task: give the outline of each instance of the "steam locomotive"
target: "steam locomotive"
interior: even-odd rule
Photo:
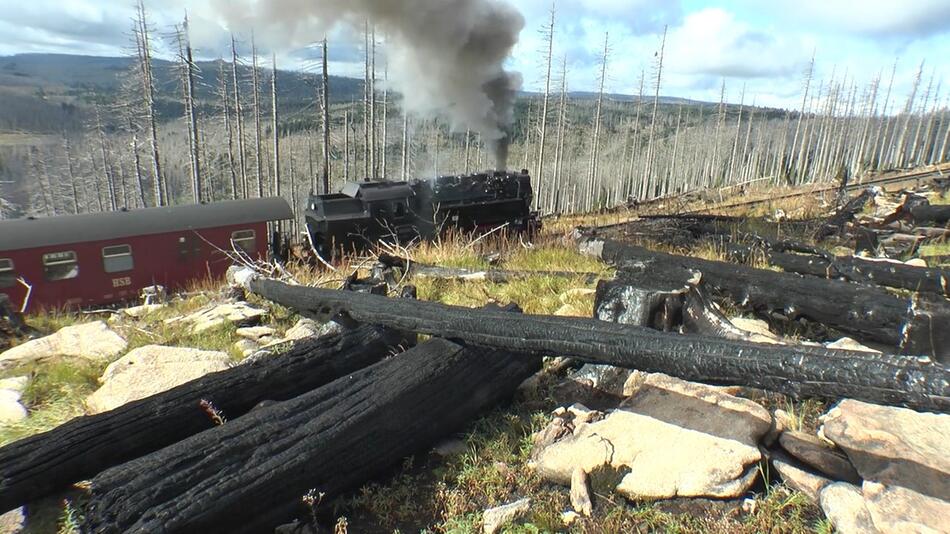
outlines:
[[[305,216],[308,233],[314,250],[327,260],[337,252],[363,249],[379,242],[406,243],[416,239],[431,239],[443,231],[454,228],[464,232],[495,229],[502,226],[513,232],[533,232],[540,228],[538,213],[531,210],[533,194],[530,177],[526,169],[520,172],[492,171],[468,175],[445,176],[407,182],[381,181],[348,182],[338,194],[310,195]]]

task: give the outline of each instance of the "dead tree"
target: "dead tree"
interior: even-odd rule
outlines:
[[[293,399],[265,407],[142,458],[111,469],[94,478],[84,529],[94,532],[159,531],[168,533],[221,531],[234,532],[263,532],[298,513],[307,512],[300,499],[311,491],[333,498],[385,473],[404,458],[425,449],[459,429],[484,410],[510,398],[519,384],[540,369],[540,358],[516,358],[505,352],[468,348],[443,340],[434,340]]]
[[[330,194],[330,114],[329,91],[328,64],[328,46],[326,37],[324,37],[322,44],[322,60],[321,99],[321,108],[322,118],[321,125],[322,129],[323,161],[321,174],[322,178],[323,194]]]
[[[188,124],[189,141],[190,168],[193,194],[193,200],[196,204],[202,202],[203,198],[202,194],[203,188],[200,161],[200,144],[195,98],[195,75],[196,67],[192,55],[192,50],[188,33],[188,19],[186,14],[182,28],[177,33],[185,107]]]
[[[273,196],[281,196],[280,152],[278,105],[277,92],[277,75],[276,54],[272,54],[272,67],[271,82],[270,86],[271,90],[271,120],[273,148],[273,161],[274,169]]]
[[[234,133],[231,121],[230,97],[229,93],[226,66],[225,62],[221,61],[219,68],[219,87],[218,89],[224,121],[224,125],[227,137],[227,145],[228,173],[230,178],[231,192],[231,199],[235,200],[239,198],[240,194],[238,182],[238,174],[234,154]]]
[[[77,481],[88,479],[108,468],[143,456],[213,427],[214,423],[199,404],[204,400],[228,419],[238,419],[263,401],[285,401],[371,365],[385,357],[390,348],[409,341],[391,331],[368,326],[352,328],[348,328],[322,338],[300,341],[285,353],[267,357],[185,383],[172,389],[99,414],[76,418],[49,431],[31,436],[0,448],[0,510],[6,511],[49,495]]]
[[[655,95],[647,151],[647,159],[643,179],[648,187],[647,195],[649,199],[656,195],[655,188],[655,173],[653,168],[653,164],[655,157],[655,145],[656,125],[658,109],[659,94],[662,78],[663,63],[664,57],[667,29],[665,26],[661,42],[661,47],[658,53],[656,78],[655,87]]]
[[[167,190],[161,168],[155,111],[155,86],[151,61],[151,47],[149,37],[149,29],[143,0],[139,0],[137,6],[137,13],[133,32],[136,37],[138,56],[140,84],[142,91],[142,106],[149,134],[149,139],[151,151],[153,191],[155,206],[163,206],[168,203]]]
[[[543,30],[543,35],[546,40],[547,47],[545,84],[540,119],[538,158],[538,163],[535,181],[536,185],[536,208],[544,209],[543,201],[546,190],[544,172],[548,108],[551,89],[551,77],[556,16],[555,5],[553,1],[550,10],[550,19],[548,24]],[[466,151],[466,165],[467,163],[467,149]]]
[[[802,277],[791,273],[781,273],[728,263],[667,254],[608,240],[591,239],[582,243],[583,249],[623,269],[616,284],[637,284],[645,276],[687,277],[686,272],[700,272],[706,284],[722,297],[773,322],[782,322],[803,320],[819,324],[850,335],[861,341],[885,344],[908,354],[925,355],[942,362],[950,358],[950,333],[940,326],[950,320],[950,304],[946,300],[910,299],[897,296],[881,288],[835,280]],[[629,268],[624,265],[648,266],[649,274]]]
[[[594,200],[596,184],[597,168],[597,160],[599,151],[600,135],[605,84],[606,80],[607,65],[609,49],[609,34],[605,34],[604,49],[602,59],[598,96],[595,113],[593,130],[591,140],[591,145],[587,177],[587,188],[585,200],[585,207],[587,211],[593,210],[595,204]]]
[[[381,296],[286,285],[272,280],[253,280],[248,285],[252,291],[279,304],[310,314],[343,314],[358,321],[386,326],[524,354],[569,356],[582,361],[670,374],[688,380],[744,385],[780,392],[794,397],[851,398],[886,404],[897,404],[942,411],[950,410],[950,372],[942,366],[920,361],[917,357],[883,356],[813,347],[776,347],[704,336],[687,336],[591,319],[525,315],[444,305],[439,303],[389,299]]]
[[[258,197],[264,197],[263,155],[262,129],[261,122],[262,112],[260,92],[260,74],[258,62],[258,57],[255,40],[252,33],[252,79],[253,101],[253,109],[255,125],[255,139],[256,169],[257,189]]]
[[[239,167],[241,175],[241,194],[242,198],[248,198],[249,187],[247,173],[247,162],[245,146],[244,117],[240,87],[240,80],[238,72],[238,58],[235,39],[233,34],[231,34],[232,68],[232,78],[234,101],[234,106],[237,126],[238,144]]]

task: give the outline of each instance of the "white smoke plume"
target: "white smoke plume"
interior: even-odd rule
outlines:
[[[393,88],[402,94],[407,110],[427,116],[440,116],[447,119],[454,131],[475,130],[495,148],[499,168],[504,168],[507,150],[506,131],[512,122],[514,97],[522,82],[521,74],[504,70],[504,62],[511,52],[526,21],[517,9],[501,0],[216,0],[216,6],[234,28],[252,28],[272,46],[292,47],[316,42],[336,24],[348,24],[360,32],[367,19],[386,40],[386,54],[389,60],[389,78]]]

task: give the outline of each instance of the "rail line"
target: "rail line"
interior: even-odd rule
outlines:
[[[845,190],[849,192],[860,190],[873,185],[885,186],[909,182],[918,182],[929,179],[941,177],[950,177],[950,166],[944,165],[934,169],[920,170],[894,175],[882,176],[861,182],[853,183],[846,186]],[[839,186],[834,185],[806,191],[799,191],[762,199],[758,199],[700,208],[682,213],[684,215],[702,214],[706,212],[738,208],[774,202],[803,196],[826,193],[839,190]]]

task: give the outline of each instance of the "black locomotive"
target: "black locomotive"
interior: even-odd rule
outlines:
[[[445,176],[408,182],[379,181],[347,182],[339,194],[311,195],[305,217],[308,231],[314,250],[326,259],[338,251],[360,250],[381,241],[406,244],[416,239],[430,239],[449,228],[466,232],[503,227],[512,232],[532,232],[539,228],[538,213],[530,211],[533,195],[528,171],[519,172],[496,171],[460,176]]]

